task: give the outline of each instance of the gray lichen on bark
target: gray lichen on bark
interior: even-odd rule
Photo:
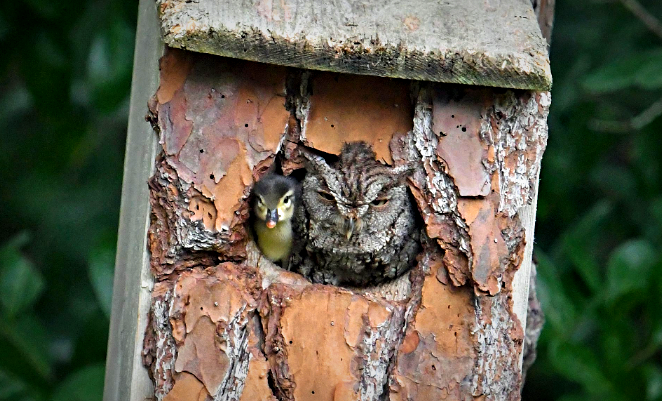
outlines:
[[[154,383],[155,389],[154,394],[158,401],[161,401],[166,394],[172,389],[174,383],[173,378],[174,366],[176,358],[176,345],[172,335],[172,329],[169,322],[170,314],[170,309],[172,305],[172,291],[168,289],[162,290],[158,287],[165,287],[165,285],[157,285],[154,292],[160,292],[162,295],[155,295],[153,299],[148,327],[148,332],[145,336],[143,350],[143,360],[146,366],[150,366],[150,374]]]
[[[504,94],[497,96],[494,106],[490,108],[481,125],[481,136],[495,148],[495,160],[490,168],[498,174],[500,191],[499,211],[506,213],[510,217],[514,216],[521,207],[532,203],[542,157],[546,146],[548,134],[547,119],[551,102],[550,92],[541,92],[518,96],[514,91],[508,91]]]

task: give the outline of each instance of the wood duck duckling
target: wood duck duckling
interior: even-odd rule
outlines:
[[[252,209],[253,213],[252,226],[258,247],[267,258],[274,262],[280,261],[283,268],[288,268],[287,263],[292,249],[293,239],[293,219],[295,215],[295,209],[299,201],[299,183],[292,178],[274,174],[269,174],[256,183],[252,192]]]

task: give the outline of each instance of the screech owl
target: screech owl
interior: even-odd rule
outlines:
[[[353,142],[344,144],[338,161],[330,165],[324,158],[307,151],[302,151],[308,162],[302,192],[302,206],[299,210],[298,227],[301,244],[297,261],[293,266],[298,266],[299,272],[310,278],[313,282],[352,286],[368,286],[395,278],[413,266],[420,246],[416,215],[407,190],[406,178],[412,171],[410,166],[391,167],[378,162],[370,145],[364,142]]]

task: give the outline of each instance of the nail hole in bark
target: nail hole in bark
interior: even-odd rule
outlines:
[[[199,205],[196,205],[196,210],[199,210]]]
[[[334,128],[334,126],[335,125],[331,124],[331,128]]]
[[[213,218],[212,214],[210,213],[208,213],[208,216],[210,219]]]
[[[465,132],[466,132],[466,127],[462,127],[462,131]]]
[[[215,179],[215,178],[214,174],[210,174],[209,178],[213,180]]]
[[[432,365],[432,370],[436,371],[436,369],[435,365]]]
[[[225,98],[225,94],[224,96],[222,93],[221,98]]]
[[[200,149],[199,151],[200,153],[204,153],[204,149]]]
[[[294,342],[291,340],[290,339],[289,344],[292,344]]]
[[[248,127],[248,124],[245,124],[245,127]]]
[[[315,394],[314,389],[311,393],[314,395]]]
[[[451,118],[454,118],[454,115],[451,115]]]

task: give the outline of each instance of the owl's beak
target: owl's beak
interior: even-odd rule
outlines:
[[[270,229],[274,228],[276,225],[278,221],[278,214],[277,209],[271,210],[267,209],[266,218],[266,227]]]
[[[348,241],[351,237],[352,236],[355,225],[355,221],[354,218],[351,218],[345,221],[345,232],[346,238]]]

